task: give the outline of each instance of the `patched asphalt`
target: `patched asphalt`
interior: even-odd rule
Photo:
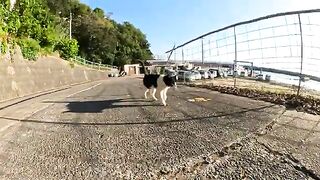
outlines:
[[[257,139],[257,135],[283,114],[284,107],[268,103],[206,90],[181,86],[168,91],[168,106],[164,107],[158,102],[143,99],[144,89],[141,78],[115,78],[115,79],[81,85],[60,92],[54,93],[24,101],[9,107],[0,113],[1,121],[17,122],[0,133],[0,179],[161,179],[239,179],[243,178],[258,179],[306,179],[314,177],[282,154],[273,152],[270,148]],[[189,101],[198,97],[207,99],[209,101]]]

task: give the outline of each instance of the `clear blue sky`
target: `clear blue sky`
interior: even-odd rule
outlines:
[[[105,10],[105,12],[113,12],[111,18],[119,22],[128,21],[132,23],[146,34],[148,40],[151,44],[151,49],[154,54],[161,55],[172,47],[175,42],[178,45],[207,32],[241,21],[251,19],[270,14],[286,11],[320,8],[320,0],[79,0],[93,8],[99,7]]]

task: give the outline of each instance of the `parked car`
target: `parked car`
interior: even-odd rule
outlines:
[[[208,75],[208,79],[214,79],[214,74],[213,74],[209,71],[207,71]]]
[[[177,74],[178,80],[184,80],[185,77],[185,73],[188,71],[180,70],[179,70]]]
[[[110,73],[109,72],[108,77],[119,77],[119,74],[117,73]]]
[[[199,71],[201,75],[201,79],[208,79],[209,77],[208,71],[204,70],[201,70]]]
[[[180,70],[179,72],[178,70],[177,78],[178,76],[178,80],[185,81],[192,81],[196,80],[196,78],[193,72],[189,71]]]
[[[201,75],[199,71],[192,71],[192,75],[193,73],[195,77],[195,80],[201,80]]]
[[[185,81],[195,81],[196,79],[196,77],[194,73],[187,71],[185,74]]]
[[[215,76],[213,77],[220,77],[224,78],[228,76],[228,72],[222,69],[219,69],[213,68],[208,70]]]
[[[218,77],[219,73],[218,69],[209,69],[210,74],[211,72],[212,78]]]
[[[262,74],[258,74],[256,77],[256,79],[263,81],[264,79],[264,75]]]

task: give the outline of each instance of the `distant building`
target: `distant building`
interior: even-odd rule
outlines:
[[[126,73],[126,74],[130,76],[135,75],[139,75],[140,73],[140,65],[138,64],[126,64],[128,65],[124,65],[124,70]]]

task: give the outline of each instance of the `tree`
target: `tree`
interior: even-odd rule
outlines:
[[[106,17],[105,16],[105,13],[102,9],[98,8],[95,8],[93,11],[97,17],[102,18]]]
[[[131,63],[136,63],[137,61],[135,60],[144,60],[149,59],[153,56],[149,48],[151,46],[150,45],[146,39],[146,37],[139,29],[135,28],[132,24],[128,22],[124,22],[123,24],[118,24],[119,33],[118,36],[120,43],[118,50],[119,51],[118,55],[121,57],[129,57],[130,60],[131,58]]]
[[[47,6],[52,14],[56,16],[65,17],[67,17],[69,15],[71,8],[74,3],[73,2],[72,4],[73,0],[69,1],[71,0],[44,0],[44,2]]]
[[[47,2],[44,0],[17,0],[13,10],[10,11],[9,6],[9,0],[2,0],[0,6],[0,19],[1,26],[0,30],[1,38],[2,42],[1,47],[3,46],[3,43],[12,43],[17,42],[21,48],[24,57],[26,58],[35,60],[42,49],[47,53],[52,53],[61,40],[65,37],[65,33],[58,28],[57,23],[57,19],[60,19],[51,13],[50,14]],[[65,49],[70,45],[67,43],[64,44],[58,47]],[[73,50],[70,54],[75,54],[77,46],[73,46]]]
[[[93,10],[88,6],[76,0],[44,0],[52,13],[56,15],[60,25],[65,29],[69,29],[69,24],[62,18],[68,18],[70,9],[73,15],[72,32],[73,37],[78,41],[79,49],[79,54],[90,61],[99,62],[112,65],[122,66],[123,64],[135,62],[135,60],[139,59],[143,60],[151,58],[152,54],[150,50],[150,45],[147,40],[145,35],[138,29],[134,27],[131,23],[127,22],[120,24],[109,18],[105,17],[105,12],[100,8],[96,8]]]

